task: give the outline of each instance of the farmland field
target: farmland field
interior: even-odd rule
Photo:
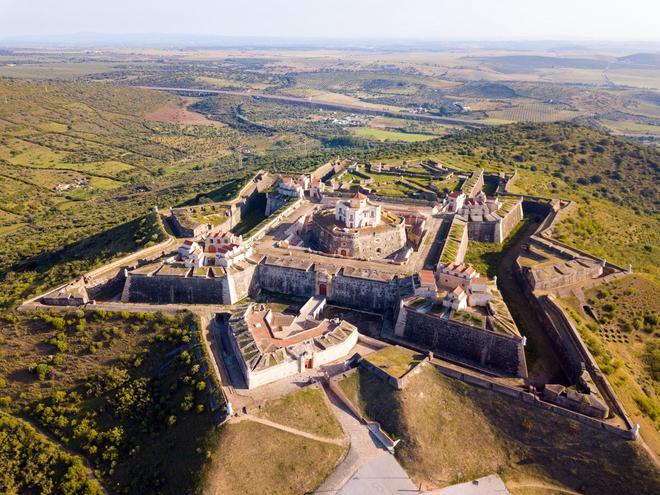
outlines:
[[[372,128],[357,128],[352,130],[352,133],[360,137],[382,141],[396,141],[411,142],[422,141],[435,138],[437,136],[430,135],[405,133]]]

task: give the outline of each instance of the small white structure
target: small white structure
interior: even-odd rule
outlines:
[[[488,286],[489,281],[487,277],[478,277],[472,279],[468,292],[468,306],[487,306],[489,301],[492,299],[492,295]]]
[[[444,204],[446,211],[452,212],[456,212],[462,208],[466,198],[465,194],[461,191],[455,191],[450,193],[449,193],[445,199]]]
[[[372,204],[369,200],[367,196],[358,192],[348,201],[338,201],[335,208],[335,218],[338,222],[342,222],[347,228],[351,228],[374,227],[380,224],[381,220],[381,206]]]
[[[286,196],[302,198],[304,196],[304,192],[310,188],[310,178],[306,175],[303,174],[297,178],[288,177],[280,178],[277,187],[278,193]]]
[[[443,299],[442,304],[447,307],[449,307],[457,311],[463,310],[467,308],[468,299],[467,295],[465,291],[462,287],[458,286],[446,295],[448,296]]]
[[[251,244],[243,242],[242,236],[237,236],[229,232],[217,232],[210,235],[205,242],[205,250],[207,258],[213,259],[213,265],[218,266],[229,267],[236,263],[240,262],[253,253],[253,249]]]
[[[483,191],[479,191],[474,198],[467,198],[460,207],[456,210],[458,214],[465,216],[491,219],[491,214],[495,213],[500,208],[501,204],[497,196],[487,196]]]
[[[436,280],[433,271],[429,270],[422,270],[418,273],[419,285],[415,285],[415,295],[427,298],[437,298],[437,294],[438,290]]]
[[[218,247],[231,244],[236,244],[240,245],[243,241],[242,235],[236,235],[230,232],[221,232],[220,231],[211,233],[205,240],[205,245],[208,249],[208,246],[213,246]]]
[[[186,240],[179,248],[178,252],[181,260],[186,267],[193,267],[198,268],[204,265],[205,257],[204,253],[200,245],[194,241]]]
[[[311,199],[321,200],[323,196],[325,189],[325,184],[319,178],[311,179],[310,188],[310,195]]]

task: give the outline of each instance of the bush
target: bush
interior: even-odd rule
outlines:
[[[46,378],[50,378],[52,374],[52,368],[43,362],[39,364],[34,364],[29,367],[29,371],[34,374],[36,374],[41,381],[45,380]]]

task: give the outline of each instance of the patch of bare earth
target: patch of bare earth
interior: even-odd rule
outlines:
[[[173,124],[200,125],[219,127],[224,127],[225,124],[207,118],[202,114],[188,110],[187,107],[196,101],[192,98],[186,98],[176,102],[172,102],[144,115],[147,119],[159,122]]]

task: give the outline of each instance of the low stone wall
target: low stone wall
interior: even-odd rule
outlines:
[[[402,198],[369,194],[369,199],[374,202],[383,203],[399,204],[432,207],[437,205],[437,201],[432,201],[415,198]],[[351,198],[355,193],[347,192],[345,193],[337,191],[333,191],[324,193],[324,197],[333,198]]]
[[[638,428],[621,428],[617,426],[541,400],[538,396],[533,393],[520,389],[507,386],[469,374],[461,372],[434,362],[433,364],[441,373],[469,384],[493,391],[521,401],[544,410],[569,418],[587,426],[593,428],[607,431],[628,440],[633,440],[637,438],[638,432]]]
[[[397,335],[437,354],[457,358],[462,361],[471,362],[480,367],[489,368],[506,375],[521,377],[527,377],[526,365],[524,355],[524,340],[520,337],[502,335],[486,330],[441,318],[427,313],[420,313],[411,308],[403,307],[400,313],[396,328]]]
[[[397,377],[390,374],[385,370],[374,365],[367,360],[363,359],[360,362],[360,366],[368,370],[374,374],[380,379],[398,390],[402,390],[406,385],[410,379],[412,377],[418,374],[422,369],[424,365],[430,363],[430,357],[427,356],[416,364],[401,377]]]

